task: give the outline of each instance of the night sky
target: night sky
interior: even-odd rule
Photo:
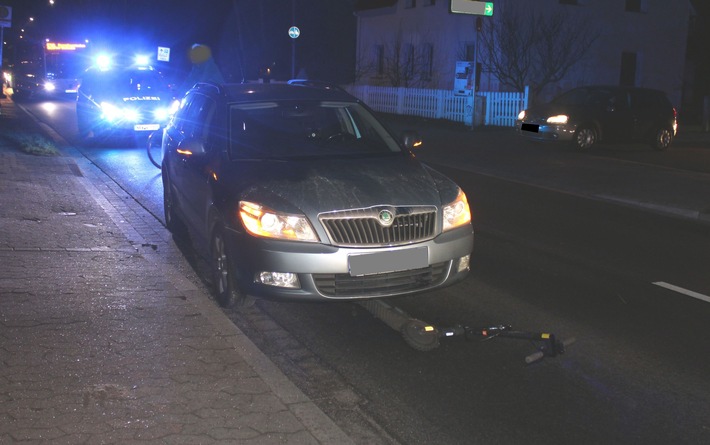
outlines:
[[[227,78],[233,81],[258,78],[261,69],[270,65],[275,79],[291,78],[292,40],[288,35],[289,26],[296,25],[301,29],[301,35],[296,41],[296,73],[304,69],[310,77],[337,82],[348,82],[354,70],[355,38],[355,20],[352,0],[203,0],[199,1],[171,0],[56,0],[52,7],[47,0],[0,0],[0,4],[13,7],[12,28],[5,29],[5,41],[16,37],[24,27],[25,33],[41,40],[49,38],[55,41],[82,41],[89,38],[94,49],[107,48],[113,51],[153,51],[159,46],[171,47],[171,62],[167,68],[179,71],[190,69],[185,54],[193,42],[211,45],[216,60]],[[27,21],[30,16],[35,17],[34,23]]]
[[[292,41],[286,32],[294,24],[302,30],[296,42],[296,74],[305,69],[310,78],[343,83],[350,82],[354,73],[356,22],[353,12],[354,0],[61,0],[55,0],[55,6],[49,6],[49,0],[0,0],[0,4],[13,7],[12,28],[5,28],[5,41],[11,41],[23,27],[39,39],[68,40],[90,39],[94,47],[105,46],[113,50],[152,51],[159,46],[171,47],[171,62],[162,68],[177,73],[190,69],[185,52],[194,43],[206,43],[212,47],[215,59],[227,78],[232,81],[251,80],[259,77],[260,69],[271,65],[274,79],[284,80],[291,77],[291,57]],[[689,68],[694,74],[695,94],[710,94],[710,22],[710,0],[691,0],[698,14],[693,21],[688,46]],[[37,18],[31,25],[26,21],[29,16]]]

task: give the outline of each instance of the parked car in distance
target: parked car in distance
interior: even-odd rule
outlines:
[[[537,141],[561,141],[570,143],[579,150],[588,150],[598,142],[646,142],[659,151],[669,147],[677,132],[677,112],[663,92],[646,88],[611,86],[589,86],[577,88],[567,91],[546,104],[525,110],[520,113],[516,122],[516,130],[524,138]]]
[[[438,289],[462,280],[468,273],[473,240],[470,210],[465,193],[450,179],[418,161],[410,150],[419,139],[412,133],[399,140],[382,125],[367,106],[341,89],[311,81],[286,84],[197,84],[186,96],[162,135],[163,169],[165,224],[172,232],[186,227],[194,245],[209,259],[217,301],[222,305],[247,301],[252,297],[291,301],[336,301],[388,297]]]

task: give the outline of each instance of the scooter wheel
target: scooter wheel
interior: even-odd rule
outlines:
[[[402,336],[407,344],[413,348],[420,351],[427,352],[436,349],[439,345],[439,334],[437,330],[430,325],[419,320],[412,319],[403,324],[401,330]]]

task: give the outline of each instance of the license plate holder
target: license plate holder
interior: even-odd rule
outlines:
[[[137,124],[135,125],[134,126],[134,130],[137,131],[155,131],[160,129],[160,124]]]
[[[429,266],[427,246],[406,249],[394,250],[363,254],[352,254],[348,257],[350,276],[356,276],[372,275],[384,273],[425,268]]]
[[[537,133],[539,132],[539,126],[538,124],[534,124],[522,123],[521,128],[522,131],[527,131]]]

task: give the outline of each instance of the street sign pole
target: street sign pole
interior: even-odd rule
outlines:
[[[479,41],[482,23],[481,16],[493,17],[494,6],[493,2],[480,1],[476,0],[450,0],[450,12],[456,14],[462,14],[477,15],[474,30],[475,39],[474,48],[473,82],[471,98],[466,108],[471,108],[471,129],[475,128],[476,104],[476,84],[480,81],[477,79],[478,71],[478,63]]]

